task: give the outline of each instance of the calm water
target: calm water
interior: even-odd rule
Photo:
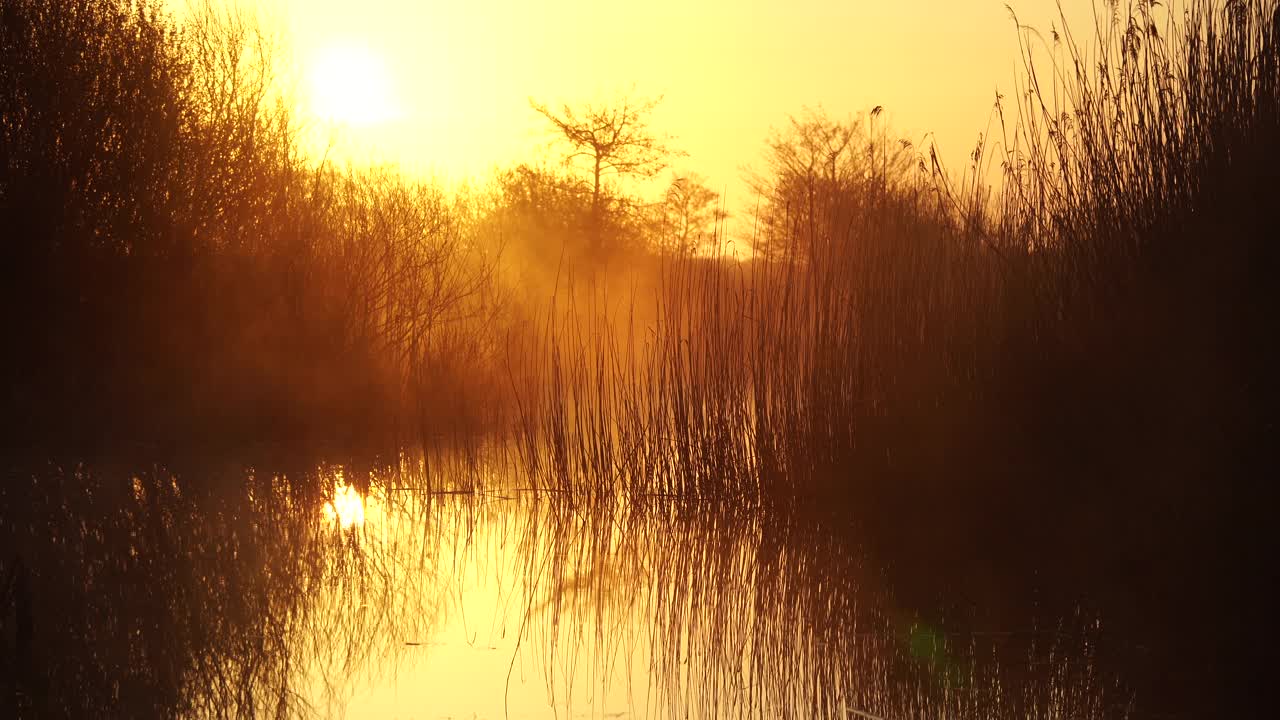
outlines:
[[[14,474],[3,491],[4,716],[477,718],[748,717],[1100,717],[1114,715],[1126,697],[1098,676],[1088,635],[986,623],[977,614],[943,628],[897,600],[886,574],[872,570],[838,516],[784,516],[730,503],[654,498],[579,499],[518,489],[521,483],[486,475],[483,489],[445,490],[410,473],[376,475],[337,465],[261,471],[238,465],[175,474],[171,469],[37,464]]]

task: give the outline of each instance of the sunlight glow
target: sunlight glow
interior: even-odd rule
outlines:
[[[731,226],[748,234],[754,194],[743,170],[760,170],[769,134],[811,106],[841,120],[883,105],[885,125],[925,150],[936,141],[939,159],[950,169],[964,171],[979,133],[987,131],[997,90],[1015,99],[1020,36],[1004,1],[875,3],[832,0],[733,2],[729,0],[652,0],[641,5],[580,0],[444,3],[410,0],[254,0],[299,60],[299,110],[314,119],[312,153],[361,165],[391,163],[421,175],[466,182],[521,162],[558,161],[545,119],[530,110],[530,98],[555,106],[605,101],[633,89],[636,96],[665,98],[652,119],[653,130],[671,135],[687,156],[672,159],[673,171],[701,173],[725,198]],[[1093,28],[1093,0],[1014,0],[1019,21],[1047,33],[1059,17],[1059,1],[1077,28]],[[679,52],[654,52],[655,37]],[[244,0],[212,0],[230,7]]]
[[[320,120],[352,126],[369,126],[381,124],[395,119],[399,115],[391,73],[383,57],[367,47],[357,44],[335,44],[324,47],[312,57],[307,68],[310,90],[310,111]]]
[[[365,510],[363,498],[355,488],[339,478],[335,483],[333,500],[324,504],[323,511],[325,517],[328,521],[338,523],[342,529],[363,526],[365,522]]]

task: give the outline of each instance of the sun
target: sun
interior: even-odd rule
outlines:
[[[318,119],[337,124],[365,127],[385,123],[396,118],[399,113],[390,72],[384,58],[369,47],[354,43],[331,44],[316,52],[308,64],[308,77],[310,89],[310,110]]]

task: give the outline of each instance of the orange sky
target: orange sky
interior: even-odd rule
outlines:
[[[839,118],[881,105],[897,134],[919,140],[932,130],[943,158],[951,167],[962,163],[986,124],[997,87],[1010,93],[1017,58],[1016,35],[1003,0],[658,0],[626,3],[606,0],[272,0],[243,1],[281,33],[296,71],[301,106],[322,115],[345,97],[360,109],[340,131],[334,157],[387,161],[452,182],[486,176],[491,169],[547,153],[546,123],[528,108],[528,97],[553,104],[599,100],[633,88],[639,95],[665,95],[665,101],[653,118],[654,128],[677,137],[677,145],[689,153],[676,167],[702,173],[713,188],[728,191],[730,208],[746,206],[742,167],[758,162],[765,137],[806,106],[820,106]],[[1054,0],[1009,0],[1023,22],[1047,29],[1058,16]],[[1091,0],[1063,0],[1070,16],[1084,21],[1091,18]]]

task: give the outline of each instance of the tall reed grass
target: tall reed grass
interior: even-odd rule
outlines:
[[[542,386],[522,399],[521,448],[541,487],[637,497],[652,494],[782,507],[815,503],[855,516],[870,543],[899,565],[936,573],[938,552],[963,559],[956,582],[974,569],[997,579],[990,598],[1036,584],[1064,604],[1087,594],[1166,657],[1191,654],[1198,662],[1170,667],[1171,675],[1207,688],[1199,697],[1247,704],[1243,667],[1258,659],[1242,618],[1228,633],[1176,627],[1178,619],[1254,607],[1262,556],[1255,533],[1267,498],[1275,400],[1272,282],[1277,263],[1270,196],[1280,184],[1276,3],[1195,0],[1170,7],[1144,2],[1100,6],[1096,37],[1082,45],[1064,26],[1045,37],[1021,27],[1027,66],[1015,100],[996,106],[998,131],[979,144],[968,181],[955,187],[932,154],[889,175],[896,148],[882,136],[850,134],[867,152],[859,172],[810,175],[801,195],[782,173],[765,200],[767,254],[748,261],[675,255],[665,263],[653,302],[566,293],[542,335]],[[985,167],[999,168],[999,185],[987,190]],[[1157,691],[1179,697],[1175,681]],[[1166,598],[1153,610],[1141,597]]]

